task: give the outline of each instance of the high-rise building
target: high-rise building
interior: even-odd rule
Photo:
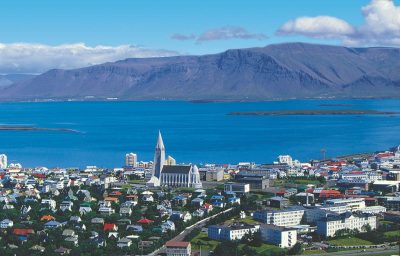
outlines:
[[[165,163],[167,165],[176,165],[176,161],[172,156],[168,156],[168,157]]]
[[[165,163],[165,148],[162,137],[161,132],[159,131],[157,143],[155,149],[154,161],[153,166],[153,176],[157,177],[160,180],[161,172]]]
[[[130,167],[137,167],[137,154],[133,153],[128,153],[127,155],[126,153],[125,160],[125,166]]]
[[[4,154],[0,154],[0,169],[4,169],[7,168],[8,164],[7,163],[7,156]]]

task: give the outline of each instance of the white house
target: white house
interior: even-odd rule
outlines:
[[[13,221],[8,219],[5,219],[1,221],[0,224],[0,228],[4,229],[8,228],[13,227]]]

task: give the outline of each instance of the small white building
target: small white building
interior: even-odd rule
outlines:
[[[240,240],[245,234],[254,233],[258,231],[260,227],[259,225],[252,225],[244,223],[234,223],[230,225],[212,225],[208,227],[208,238],[215,240],[224,240],[229,241]]]

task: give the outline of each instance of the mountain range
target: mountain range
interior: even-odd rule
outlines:
[[[157,100],[161,99],[174,100],[259,100],[301,98],[353,98],[376,97],[400,97],[400,49],[380,47],[368,48],[357,48],[299,43],[284,43],[255,48],[228,50],[222,53],[198,56],[182,56],[155,58],[133,58],[76,69],[68,70],[53,69],[39,75],[0,86],[0,101],[53,99],[57,100],[76,99],[96,99],[117,98],[121,100]]]

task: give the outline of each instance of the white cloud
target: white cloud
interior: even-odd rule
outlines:
[[[250,39],[263,40],[267,38],[268,37],[264,34],[260,33],[252,33],[248,32],[245,28],[237,26],[226,26],[221,28],[211,29],[209,30],[204,32],[197,38],[197,42],[209,41],[218,40],[239,39]]]
[[[178,33],[171,35],[171,39],[182,41],[193,40],[199,43],[207,41],[216,41],[221,40],[238,39],[247,40],[251,39],[258,40],[264,40],[268,38],[265,34],[261,33],[252,33],[248,31],[244,28],[239,26],[225,26],[223,27],[210,29],[198,35],[191,34],[187,35]]]
[[[345,21],[334,17],[326,16],[319,16],[315,17],[300,17],[294,20],[291,20],[286,23],[278,30],[278,34],[285,35],[296,34],[300,34],[311,37],[320,38],[328,38],[345,37],[354,33],[355,31],[351,25]]]
[[[331,39],[337,39],[342,41],[344,45],[363,46],[400,46],[400,7],[395,5],[394,0],[373,0],[361,9],[364,20],[363,24],[359,26],[355,26],[351,25],[345,21],[335,17],[326,16],[310,17],[300,17],[290,21],[281,26],[277,32],[280,35],[301,35],[314,38]]]
[[[100,45],[93,47],[88,46],[82,43],[53,46],[42,44],[21,43],[3,44],[0,43],[0,74],[15,73],[41,73],[54,68],[69,69],[78,68],[101,63],[129,58],[160,57],[177,55],[176,52],[164,50],[153,50],[129,45],[111,46],[106,46]]]

